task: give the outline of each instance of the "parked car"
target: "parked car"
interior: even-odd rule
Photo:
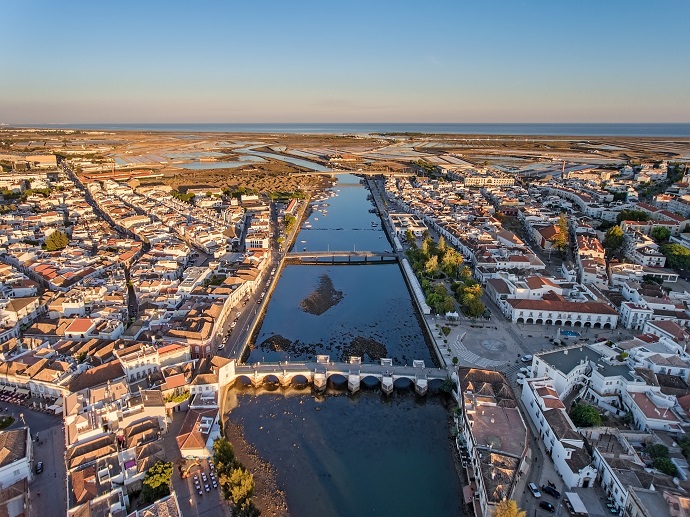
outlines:
[[[528,354],[521,356],[520,360],[525,363],[533,362],[532,361],[533,357],[531,354]]]
[[[517,379],[519,380],[523,380],[527,377],[526,376],[525,374],[520,372],[520,373],[517,374]]]
[[[35,473],[38,474],[42,473],[44,469],[43,463],[44,462],[40,461],[35,465]]]
[[[542,491],[548,494],[557,499],[560,498],[560,492],[558,491],[554,488],[550,486],[546,485],[542,485]]]
[[[528,484],[528,487],[534,496],[534,497],[539,498],[541,497],[541,494],[536,484],[531,482],[531,483]]]
[[[546,510],[552,513],[555,512],[555,508],[554,505],[549,502],[545,501],[541,501],[539,505],[540,507],[541,508]]]
[[[521,367],[523,368],[520,368],[519,372],[525,374],[523,375],[527,376],[531,375],[531,371],[530,368],[525,367]]]

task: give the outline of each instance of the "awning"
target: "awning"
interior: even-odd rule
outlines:
[[[566,491],[565,495],[571,503],[574,513],[580,513],[584,514],[588,513],[586,508],[584,504],[577,493],[567,492]]]
[[[29,390],[21,388],[17,388],[16,391],[16,393],[20,394],[27,395],[30,393]]]

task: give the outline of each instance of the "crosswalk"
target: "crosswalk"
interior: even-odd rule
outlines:
[[[463,344],[456,342],[455,347],[460,365],[470,366],[474,366],[486,369],[502,370],[502,367],[506,367],[509,365],[504,361],[498,361],[489,359],[478,355],[466,348]]]

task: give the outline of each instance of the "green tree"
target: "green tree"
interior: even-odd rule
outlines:
[[[285,228],[287,233],[290,233],[296,223],[296,219],[293,215],[287,214],[284,219],[285,223]]]
[[[651,230],[650,236],[658,242],[664,242],[668,240],[671,234],[670,230],[666,227],[662,226],[658,226]]]
[[[556,249],[561,252],[565,251],[569,246],[569,233],[567,220],[565,214],[561,214],[557,226],[557,232],[551,240],[552,246]]]
[[[45,241],[46,249],[48,251],[54,251],[59,250],[65,248],[69,244],[69,240],[66,234],[60,230],[56,230],[47,237]]]
[[[526,512],[520,509],[517,505],[516,501],[511,499],[509,500],[502,500],[494,509],[492,513],[492,517],[526,517]]]
[[[617,225],[612,227],[606,232],[604,240],[602,244],[605,249],[608,256],[610,256],[617,251],[623,246],[624,240],[624,234],[620,226]]]
[[[441,263],[441,267],[444,273],[450,277],[454,277],[457,276],[458,270],[463,261],[463,258],[461,254],[452,248],[448,248],[443,255]]]
[[[447,249],[447,245],[444,237],[440,235],[437,247],[438,252],[441,254],[445,253]]]
[[[651,218],[647,212],[636,210],[631,210],[625,209],[620,212],[617,217],[617,224],[624,220],[633,221],[647,221]]]
[[[214,441],[213,448],[213,453],[214,463],[218,471],[231,471],[236,465],[234,450],[230,442],[224,438],[219,438]]]
[[[665,244],[660,247],[660,251],[667,257],[667,262],[668,266],[678,269],[685,269],[690,267],[690,250],[679,244],[672,243],[668,244]]]
[[[411,247],[416,248],[417,246],[415,237],[413,233],[410,229],[407,229],[405,235],[407,237],[405,237],[407,241]]]
[[[578,404],[571,409],[570,414],[571,419],[577,427],[596,427],[601,425],[602,421],[601,417],[594,407],[584,404]]]
[[[428,275],[432,277],[437,276],[439,269],[438,258],[436,255],[432,255],[425,263],[425,270]]]
[[[142,501],[147,504],[151,503],[170,494],[170,484],[173,471],[173,462],[167,462],[157,461],[153,466],[149,468],[144,477],[141,495]]]
[[[656,469],[670,476],[677,476],[678,472],[676,465],[672,462],[670,458],[664,457],[660,457],[653,460],[652,466]]]
[[[254,489],[254,482],[253,475],[244,468],[242,467],[238,467],[233,470],[229,479],[231,499],[236,506],[241,506],[251,499]]]
[[[662,444],[650,444],[645,447],[645,452],[650,455],[653,459],[662,458],[669,458],[669,451],[668,447]]]

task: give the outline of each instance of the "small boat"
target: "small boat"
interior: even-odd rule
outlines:
[[[306,240],[302,240],[299,242],[303,243],[306,243]]]

